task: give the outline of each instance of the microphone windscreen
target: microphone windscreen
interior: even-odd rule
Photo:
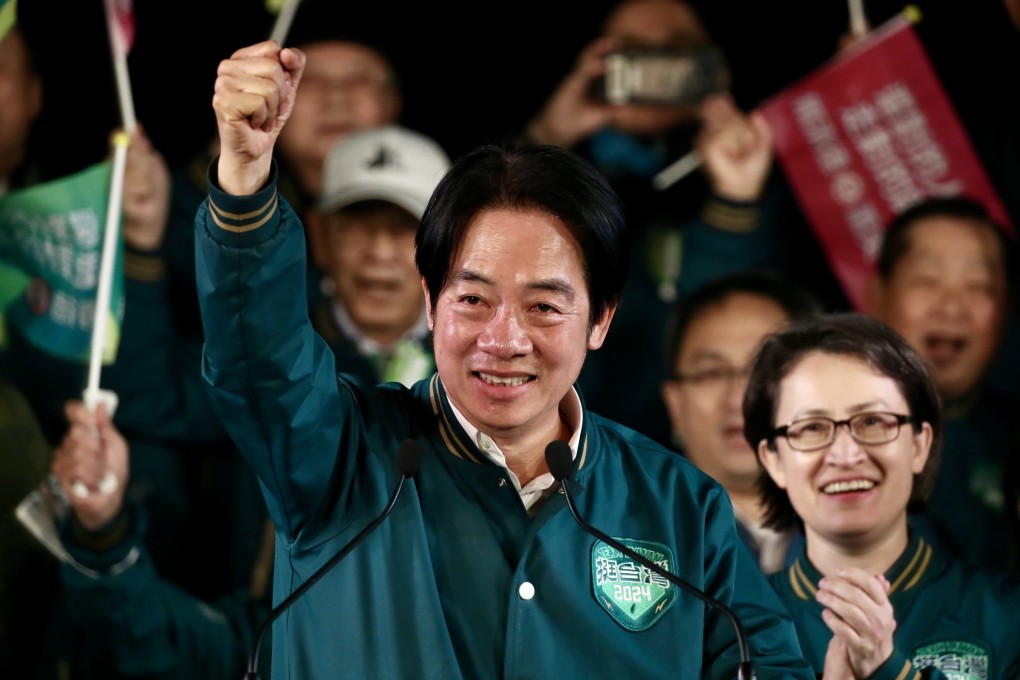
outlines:
[[[545,453],[546,458],[546,462],[550,472],[557,482],[571,477],[573,464],[572,455],[569,445],[565,442],[561,440],[554,440],[547,445]]]
[[[411,439],[405,439],[399,446],[396,459],[397,471],[401,476],[412,477],[417,473],[421,457],[421,448],[418,441]]]

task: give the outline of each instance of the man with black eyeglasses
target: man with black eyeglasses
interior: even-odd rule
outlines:
[[[760,501],[756,484],[760,470],[753,451],[744,439],[741,408],[750,360],[763,337],[790,321],[816,314],[820,307],[807,290],[771,271],[750,271],[717,278],[680,301],[675,308],[665,342],[665,369],[667,377],[660,389],[669,414],[674,444],[689,460],[724,486],[733,504],[740,536],[766,574],[774,572],[783,566],[793,532],[778,532],[762,527]]]

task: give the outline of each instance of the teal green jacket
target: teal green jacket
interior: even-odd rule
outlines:
[[[159,575],[143,539],[148,527],[144,506],[130,501],[124,514],[100,533],[87,532],[70,519],[61,525],[62,541],[75,563],[61,563],[62,596],[67,617],[76,631],[72,664],[76,680],[210,680],[242,678],[258,628],[269,612],[268,605],[253,598],[247,591],[236,590],[205,602]],[[269,660],[268,650],[263,651],[262,663]]]
[[[259,478],[277,533],[273,599],[278,602],[295,590],[381,512],[396,485],[395,454],[403,439],[415,439],[423,450],[420,470],[404,487],[388,519],[276,622],[273,632],[273,680],[307,680],[332,677],[399,678],[734,678],[739,657],[734,631],[724,617],[595,540],[578,526],[558,493],[530,519],[506,471],[481,455],[454,417],[438,374],[407,389],[394,383],[375,387],[336,376],[333,353],[312,329],[304,304],[295,304],[295,292],[305,289],[303,226],[272,183],[254,196],[233,197],[220,192],[211,176],[210,198],[195,218],[198,285],[206,341],[203,368],[217,413]],[[572,488],[579,512],[598,528],[626,542],[734,609],[746,629],[759,678],[811,678],[788,615],[735,534],[733,510],[723,488],[675,454],[639,434],[585,411]]]
[[[1020,676],[1020,579],[1010,575],[974,570],[941,554],[922,537],[914,536],[902,555],[885,575],[891,584],[890,597],[897,625],[894,635],[895,651],[870,680],[913,680],[921,678],[943,680],[1014,680]],[[823,608],[814,598],[821,575],[802,553],[792,566],[769,577],[770,581],[791,612],[806,656],[821,678],[827,648],[832,635],[821,616]]]

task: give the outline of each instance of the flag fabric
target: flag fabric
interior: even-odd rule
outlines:
[[[56,356],[70,360],[89,361],[107,203],[112,170],[111,163],[105,162],[68,177],[7,194],[0,198],[0,347],[6,346],[9,329],[15,327],[35,346]],[[122,242],[118,241],[111,292],[103,359],[106,364],[115,359],[123,308]]]
[[[105,0],[108,29],[115,54],[121,58],[125,58],[132,48],[135,35],[135,25],[132,0]]]
[[[17,0],[0,0],[0,40],[4,40],[3,39],[16,22],[17,12]]]
[[[777,158],[847,297],[857,310],[866,310],[865,290],[886,226],[894,216],[923,199],[935,196],[966,195],[981,202],[993,217],[1012,231],[1005,211],[915,33],[911,16],[905,12],[886,23],[855,47],[763,103],[761,109],[774,135]]]

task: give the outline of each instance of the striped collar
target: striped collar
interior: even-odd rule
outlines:
[[[886,577],[891,584],[889,595],[893,598],[897,593],[910,591],[919,587],[923,582],[925,577],[933,571],[933,550],[931,545],[920,536],[913,536],[903,553],[886,573]],[[810,562],[806,557],[806,543],[800,556],[786,571],[786,577],[796,597],[806,601],[814,601],[818,582],[823,576]]]
[[[465,430],[459,421],[456,413],[449,401],[439,376],[436,372],[428,382],[428,393],[432,411],[436,418],[441,439],[449,452],[456,457],[476,463],[492,464],[491,459],[478,449],[476,442]],[[588,414],[584,412],[583,403],[581,403],[580,432],[575,432],[575,437],[578,437],[574,454],[574,466],[576,472],[582,470],[589,459],[588,452],[589,439],[588,434],[590,430]],[[571,444],[573,449],[574,440],[572,438]]]

